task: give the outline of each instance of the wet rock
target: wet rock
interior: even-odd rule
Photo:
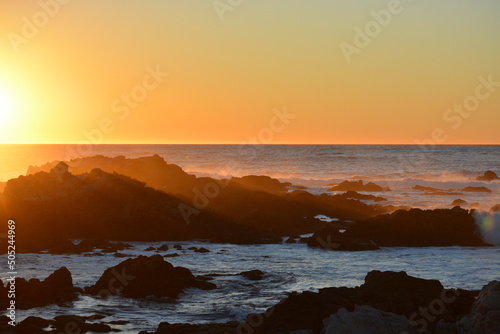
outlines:
[[[458,321],[454,323],[453,322],[441,320],[438,325],[436,330],[436,334],[460,334],[464,333],[469,334],[493,334],[500,333],[500,281],[493,281],[483,287],[477,298],[473,304],[470,313],[466,315]]]
[[[320,333],[323,328],[323,320],[338,312],[342,307],[351,312],[355,310],[355,305],[368,305],[381,311],[402,315],[422,325],[418,329],[422,329],[424,321],[429,317],[428,312],[436,307],[434,303],[441,301],[443,306],[437,314],[431,313],[433,322],[425,322],[425,328],[432,332],[440,319],[453,319],[457,320],[463,315],[468,313],[474,301],[475,294],[464,290],[445,290],[439,281],[416,278],[408,275],[404,272],[389,272],[371,271],[365,278],[365,283],[359,287],[351,288],[342,287],[338,288],[325,288],[315,292],[293,293],[276,305],[269,309],[264,314],[249,316],[247,322],[249,326],[258,319],[261,326],[253,328],[255,334],[280,333],[286,333],[296,330],[311,330],[315,333]]]
[[[500,179],[496,173],[492,171],[488,170],[481,176],[479,176],[475,179],[478,181],[489,181],[496,180]]]
[[[146,252],[154,251],[157,249],[154,247],[148,247],[143,250]]]
[[[262,280],[264,276],[264,274],[262,271],[258,270],[250,270],[252,271],[247,271],[239,273],[238,275],[246,278],[253,281],[260,280]]]
[[[55,322],[52,320],[45,319],[38,317],[33,316],[29,316],[24,320],[20,323],[24,324],[28,324],[36,326],[41,328],[45,328],[49,326]]]
[[[169,249],[169,248],[168,244],[165,244],[157,248],[158,251],[168,251]]]
[[[180,245],[174,245],[173,248],[177,250],[183,250],[183,247]]]
[[[356,305],[354,311],[350,312],[343,307],[335,314],[324,320],[324,330],[320,333],[325,334],[347,334],[351,333],[362,334],[379,334],[396,333],[417,334],[419,333],[414,326],[411,325],[409,320],[404,316],[378,310],[368,306],[360,306]]]
[[[177,257],[181,256],[177,253],[170,253],[172,254],[167,254],[162,257],[168,258],[171,257]]]
[[[73,286],[71,274],[66,267],[61,267],[42,281],[38,279],[31,279],[28,281],[23,278],[16,277],[16,307],[20,309],[29,309],[35,307],[39,307],[57,303],[65,302],[73,300],[76,298],[75,289]],[[7,298],[7,288],[2,285],[0,299],[0,303],[3,307],[7,307],[9,301]],[[10,285],[7,281],[7,287]]]
[[[197,249],[196,248],[195,252],[200,253],[209,253],[210,251],[208,249],[201,247]]]
[[[165,261],[161,255],[154,255],[150,257],[142,256],[132,259],[128,259],[114,267],[108,268],[94,285],[85,289],[86,292],[92,294],[102,294],[102,291],[108,291],[110,287],[110,282],[120,280],[120,287],[115,287],[116,291],[126,297],[137,298],[142,298],[150,296],[176,298],[187,288],[192,287],[207,290],[216,288],[215,284],[196,279],[193,275],[190,270],[182,267],[175,267],[170,263]]]
[[[285,243],[289,243],[290,244],[295,243],[297,242],[295,238],[291,237],[288,237],[285,242]]]
[[[337,185],[336,185],[329,189],[329,191],[354,191],[379,192],[388,191],[391,189],[385,188],[384,188],[374,183],[370,182],[366,183],[366,184],[361,180],[357,181],[344,181]]]
[[[418,209],[404,210],[398,210],[391,214],[382,215],[357,222],[349,227],[344,234],[347,237],[372,240],[382,247],[417,247],[440,246],[486,246],[480,236],[480,232],[471,213],[458,207],[451,209],[422,210]]]

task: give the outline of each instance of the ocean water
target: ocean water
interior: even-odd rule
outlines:
[[[196,275],[208,275],[212,274],[227,275],[214,277],[213,283],[217,284],[217,289],[208,291],[189,289],[176,301],[152,299],[148,300],[134,300],[115,296],[104,299],[86,296],[64,306],[52,306],[17,312],[19,321],[30,315],[49,318],[59,315],[72,314],[90,316],[98,314],[108,316],[101,321],[127,320],[131,323],[121,326],[111,326],[128,334],[136,334],[142,330],[154,331],[160,322],[181,323],[204,323],[243,320],[246,315],[253,312],[261,312],[277,303],[293,291],[316,291],[320,288],[342,286],[353,287],[362,284],[365,276],[371,270],[407,271],[411,275],[424,278],[440,280],[445,287],[451,288],[478,289],[494,279],[500,279],[500,247],[484,248],[453,247],[403,248],[384,248],[377,251],[355,252],[332,251],[310,248],[303,244],[245,245],[211,244],[200,242],[177,242],[185,248],[193,246],[208,248],[210,253],[202,254],[187,250],[183,251],[171,250],[159,254],[180,253],[179,257],[165,259],[175,265],[187,267]],[[82,287],[94,284],[105,269],[124,260],[108,254],[102,257],[88,257],[76,255],[20,254],[18,258],[19,270],[21,276],[43,278],[62,266],[66,266],[72,273],[75,286]],[[245,270],[261,269],[265,274],[263,281],[249,281],[240,276],[231,276]],[[123,252],[134,256],[156,254],[142,251],[150,245],[158,247],[164,243],[132,243],[135,248]]]
[[[105,299],[83,296],[76,301],[62,306],[51,306],[18,312],[18,320],[33,315],[49,318],[62,314],[107,315],[102,321],[127,320],[129,324],[113,327],[130,334],[145,330],[154,331],[160,322],[181,323],[202,323],[241,320],[250,312],[260,312],[274,305],[292,291],[311,291],[330,286],[356,286],[362,284],[365,276],[371,270],[403,270],[414,276],[440,280],[445,287],[479,289],[491,280],[500,279],[500,246],[481,248],[458,247],[400,248],[384,248],[377,251],[355,252],[336,252],[310,248],[302,244],[251,245],[208,244],[200,241],[178,242],[186,248],[192,246],[208,248],[210,253],[202,254],[191,251],[175,251],[181,256],[165,259],[175,265],[187,267],[196,275],[220,274],[212,280],[219,288],[209,291],[189,289],[176,301],[156,300],[133,300],[116,296]],[[375,194],[388,198],[387,203],[425,208],[450,207],[453,200],[460,198],[480,209],[476,217],[488,240],[500,244],[500,214],[487,213],[493,205],[500,204],[500,182],[478,182],[473,179],[490,169],[500,174],[500,146],[438,146],[433,148],[399,145],[276,145],[256,146],[220,145],[101,145],[88,147],[73,145],[0,145],[0,182],[26,173],[28,165],[38,165],[55,160],[65,160],[79,156],[96,155],[137,157],[158,154],[168,162],[178,164],[188,172],[201,176],[224,177],[263,174],[304,186],[313,193],[327,192],[330,183],[361,179],[389,187],[393,191]],[[75,285],[81,287],[93,285],[105,269],[124,260],[108,254],[102,257],[90,257],[77,255],[20,254],[18,258],[19,276],[43,278],[62,266],[66,266],[72,272]],[[410,188],[418,184],[441,189],[454,189],[458,192],[468,186],[483,186],[491,189],[492,193],[463,193],[459,196],[430,196]],[[258,268],[267,274],[262,281],[249,281],[233,274]],[[143,250],[150,246],[158,246],[163,243],[133,243],[134,248],[123,252],[132,256],[156,254]],[[7,274],[0,273],[0,278],[5,279]],[[175,252],[171,250],[161,255]]]

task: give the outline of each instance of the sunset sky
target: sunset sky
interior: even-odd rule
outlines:
[[[500,144],[500,0],[402,0],[398,6],[394,1],[270,0],[243,0],[233,7],[227,3],[239,1],[185,0],[71,0],[12,1],[0,0],[0,143],[77,143],[93,139],[98,143],[239,143],[269,128],[275,109],[284,109],[296,116],[282,131],[276,132],[272,143],[360,144],[365,143],[411,144],[431,139],[443,144],[467,143]],[[132,91],[143,100],[123,101]],[[465,103],[462,113],[449,109]],[[358,50],[346,58],[345,47]],[[367,28],[371,37],[358,35]]]

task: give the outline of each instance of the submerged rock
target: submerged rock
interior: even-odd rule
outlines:
[[[262,271],[258,270],[250,270],[252,271],[247,271],[239,273],[238,275],[242,276],[250,280],[256,281],[257,280],[262,280],[264,276],[264,274]]]
[[[121,294],[126,297],[137,298],[144,298],[148,296],[164,297],[175,298],[187,288],[192,287],[207,290],[216,288],[215,284],[197,279],[188,268],[176,267],[164,260],[162,256],[157,254],[149,257],[142,256],[122,262],[116,266],[106,269],[95,285],[86,288],[85,292],[92,294],[103,295]]]

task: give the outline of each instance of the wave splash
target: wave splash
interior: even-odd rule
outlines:
[[[482,236],[484,242],[495,245],[500,245],[500,213],[475,212],[474,216],[476,223],[480,229]]]

